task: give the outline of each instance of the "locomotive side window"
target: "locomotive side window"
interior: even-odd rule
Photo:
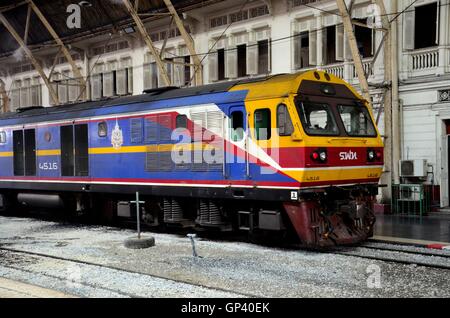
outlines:
[[[291,135],[293,131],[293,125],[286,105],[284,104],[280,104],[277,108],[277,126],[279,134],[279,136],[291,136]]]
[[[306,133],[310,135],[314,135],[335,136],[339,134],[339,130],[336,123],[334,116],[329,105],[325,104],[308,102],[298,102],[297,106],[299,113],[300,119],[304,128]]]
[[[376,136],[376,131],[369,114],[367,108],[363,106],[353,105],[344,106],[339,104],[338,109],[347,134],[351,136]]]
[[[241,111],[235,111],[231,113],[231,127],[230,136],[233,141],[237,142],[242,140],[244,136],[244,119],[243,112]]]
[[[13,153],[14,176],[36,176],[36,148],[35,133],[35,129],[27,129],[25,130],[18,130],[13,132]]]
[[[6,132],[2,131],[0,133],[0,144],[5,144],[6,142]]]
[[[187,116],[185,115],[177,115],[176,118],[176,128],[182,128],[187,129]]]
[[[106,137],[108,132],[108,130],[106,122],[100,122],[98,125],[98,136],[101,137]]]
[[[255,111],[254,116],[255,127],[256,137],[257,140],[269,140],[271,137],[271,113],[270,109],[260,109]]]
[[[17,176],[24,176],[24,166],[25,168],[24,159],[24,149],[23,130],[16,130],[18,131],[13,131],[13,150],[14,156],[13,154],[14,175]]]

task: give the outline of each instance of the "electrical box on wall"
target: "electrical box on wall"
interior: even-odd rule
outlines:
[[[417,160],[400,160],[399,165],[400,177],[427,177],[428,166],[427,165],[427,160],[421,159]]]

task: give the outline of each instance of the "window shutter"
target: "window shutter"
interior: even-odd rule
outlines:
[[[174,78],[173,82],[174,86],[178,86],[179,87],[184,86],[185,81],[184,70],[184,64],[177,64],[180,63],[184,63],[184,58],[175,58],[173,61],[177,63],[173,65],[174,69]]]
[[[158,87],[163,87],[167,86],[167,85],[161,72],[160,71],[160,70],[157,66],[157,77]],[[170,80],[170,74],[168,74],[169,78]],[[166,68],[166,65],[165,66]],[[167,71],[167,68],[166,69]]]
[[[414,50],[415,46],[415,31],[414,33],[415,27],[415,10],[410,9],[406,11],[405,10],[403,17],[403,46],[405,50]]]
[[[143,69],[144,75],[143,73],[144,90],[151,89],[153,88],[152,83],[152,67],[151,63],[150,63],[143,65]]]
[[[68,98],[67,81],[63,80],[58,85],[58,98],[60,103],[66,103],[68,102]]]
[[[317,32],[319,31],[310,30],[309,33],[309,64],[312,65],[317,65]]]
[[[110,97],[114,95],[114,86],[113,88],[114,82],[113,83],[114,77],[114,72],[112,71],[107,72],[103,73],[103,96],[106,97]]]
[[[102,74],[96,74],[91,77],[91,91],[92,89],[91,96],[92,94],[91,98],[94,99],[100,99],[102,96]]]
[[[12,91],[11,102],[11,106],[13,110],[14,110],[20,107],[20,89],[15,89]]]
[[[327,58],[328,59],[327,52],[328,46],[327,37],[328,29],[325,29],[327,28],[316,31],[318,37],[319,31],[321,34],[321,40],[322,42],[320,48],[321,46],[321,52],[320,57],[318,53],[316,60],[317,58],[317,65],[324,65],[328,64]]]
[[[439,45],[440,29],[440,12],[441,2],[442,1],[438,0],[436,4],[437,6],[437,12],[436,17],[437,15],[436,22],[436,45]]]
[[[80,89],[79,82],[76,80],[71,80],[69,81],[68,90],[68,97],[69,101],[73,102],[77,100],[80,94]]]
[[[353,56],[352,55],[351,50],[348,39],[346,32],[344,32],[344,55],[346,60],[353,60]]]
[[[234,47],[232,49],[226,50],[225,51],[225,77],[230,78],[236,78],[237,76],[237,49],[238,48]]]
[[[296,33],[294,34],[293,43],[293,47],[294,65],[294,69],[299,69],[302,67],[301,62],[301,50],[302,52],[301,42],[302,38],[300,33]]]
[[[128,92],[127,84],[128,80],[127,75],[127,69],[122,69],[117,71],[116,72],[116,84],[117,94],[120,95],[126,95]]]
[[[251,41],[253,42],[249,42],[246,48],[247,49],[246,58],[247,58],[246,65],[246,71],[247,75],[254,75],[258,74],[258,64],[259,60],[258,51],[258,44],[259,43]]]
[[[208,55],[208,60],[209,66],[208,64],[209,70],[209,82],[213,82],[218,80],[218,52],[216,51],[212,52]]]
[[[40,95],[40,85],[35,85],[31,87],[31,104],[35,106],[36,106],[41,104]]]
[[[54,82],[50,82],[52,83],[50,84],[55,93],[58,94],[58,84]],[[50,98],[50,103],[53,107],[55,104],[52,98]]]
[[[131,66],[126,69],[127,85],[128,91],[126,91],[130,94],[133,94],[133,68]]]
[[[335,47],[336,55],[336,60],[339,61],[343,61],[344,59],[344,26],[342,25],[336,25],[336,49]]]

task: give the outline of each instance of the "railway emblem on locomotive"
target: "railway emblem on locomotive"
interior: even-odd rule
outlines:
[[[123,144],[123,134],[121,128],[120,128],[118,123],[116,119],[116,123],[114,128],[111,134],[111,143],[114,149],[120,149]]]
[[[357,160],[357,153],[350,150],[351,151],[345,152],[339,152],[340,160],[344,161],[353,160]]]

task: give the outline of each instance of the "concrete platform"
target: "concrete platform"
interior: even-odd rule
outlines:
[[[420,217],[418,216],[392,215],[377,215],[377,219],[374,232],[374,238],[378,240],[383,240],[392,242],[396,241],[402,243],[422,245],[440,244],[445,245],[450,245],[450,215],[432,215]]]
[[[0,278],[0,298],[73,298],[73,296],[63,293],[49,289],[44,288],[33,285],[28,284],[13,280],[2,278]]]

